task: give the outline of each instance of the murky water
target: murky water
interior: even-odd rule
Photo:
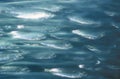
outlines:
[[[72,79],[120,79],[120,21],[120,9],[119,11],[120,4],[120,0],[106,0],[102,1],[98,0],[19,0],[0,0],[0,79]]]

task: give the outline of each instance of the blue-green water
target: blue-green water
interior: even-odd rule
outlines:
[[[120,79],[120,8],[120,0],[0,0],[0,79]]]

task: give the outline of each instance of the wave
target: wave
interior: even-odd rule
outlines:
[[[43,5],[39,6],[40,5],[36,6],[33,6],[32,8],[40,10],[44,10],[52,12],[58,12],[64,8],[63,6],[55,5],[49,5],[45,4],[42,6]]]
[[[79,0],[58,0],[58,2],[65,3],[74,3],[78,1]]]
[[[45,69],[45,72],[49,72],[53,74],[54,75],[60,76],[60,77],[73,78],[82,78],[84,76],[82,75],[86,75],[84,73],[76,72],[72,71],[66,72],[66,70],[59,68],[53,68],[51,69]]]
[[[18,39],[31,40],[38,40],[45,39],[46,38],[44,34],[36,33],[29,33],[23,32],[13,31],[9,33],[12,37]]]
[[[55,15],[50,13],[44,12],[34,12],[30,13],[26,12],[27,13],[23,12],[15,12],[16,16],[15,15],[16,18],[25,19],[31,19],[29,20],[37,19],[35,20],[40,19],[46,19],[54,17]]]
[[[117,0],[118,2],[111,0],[106,0],[102,1],[98,0],[0,0],[0,79],[40,79],[38,78],[47,79],[86,79],[109,79],[111,78],[116,79],[116,78],[120,79],[119,73],[120,67],[120,62],[115,60],[119,60],[120,43],[120,39],[119,35],[120,31],[119,14],[120,13],[119,8],[119,0]]]
[[[31,57],[35,59],[41,59],[39,60],[46,59],[52,59],[56,57],[56,55],[55,54],[51,52],[51,54],[49,51],[49,53],[45,51],[46,52],[41,52],[33,54],[29,57]]]
[[[99,33],[99,34],[87,32],[82,30],[72,30],[72,33],[76,34],[88,39],[92,39],[93,40],[98,39],[104,36],[104,33]]]
[[[73,46],[69,43],[63,41],[55,40],[47,40],[45,41],[41,41],[41,44],[44,46],[57,49],[71,49],[72,47]]]
[[[28,53],[24,51],[12,50],[11,51],[9,50],[4,52],[7,52],[5,53],[0,53],[0,62],[3,63],[7,63],[18,60],[23,59],[23,55],[27,54]]]
[[[81,18],[73,17],[68,17],[70,21],[77,22],[75,23],[82,24],[88,24],[86,25],[91,24],[96,24],[97,22],[92,21]]]
[[[102,51],[96,47],[95,46],[87,45],[85,46],[91,51],[97,53],[101,53]]]
[[[0,74],[7,74],[19,73],[23,72],[21,73],[25,72],[29,72],[29,69],[26,67],[15,66],[11,66],[3,65],[4,66],[0,66]],[[11,73],[11,72],[12,72],[13,73]]]

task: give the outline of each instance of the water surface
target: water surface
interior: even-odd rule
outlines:
[[[61,0],[5,0],[0,0],[0,79],[120,79],[120,40],[120,9],[119,11],[120,4],[120,0]]]

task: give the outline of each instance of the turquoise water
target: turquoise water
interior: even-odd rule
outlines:
[[[120,40],[120,9],[119,11],[120,4],[120,0],[61,0],[5,0],[0,0],[0,79],[120,79]]]

